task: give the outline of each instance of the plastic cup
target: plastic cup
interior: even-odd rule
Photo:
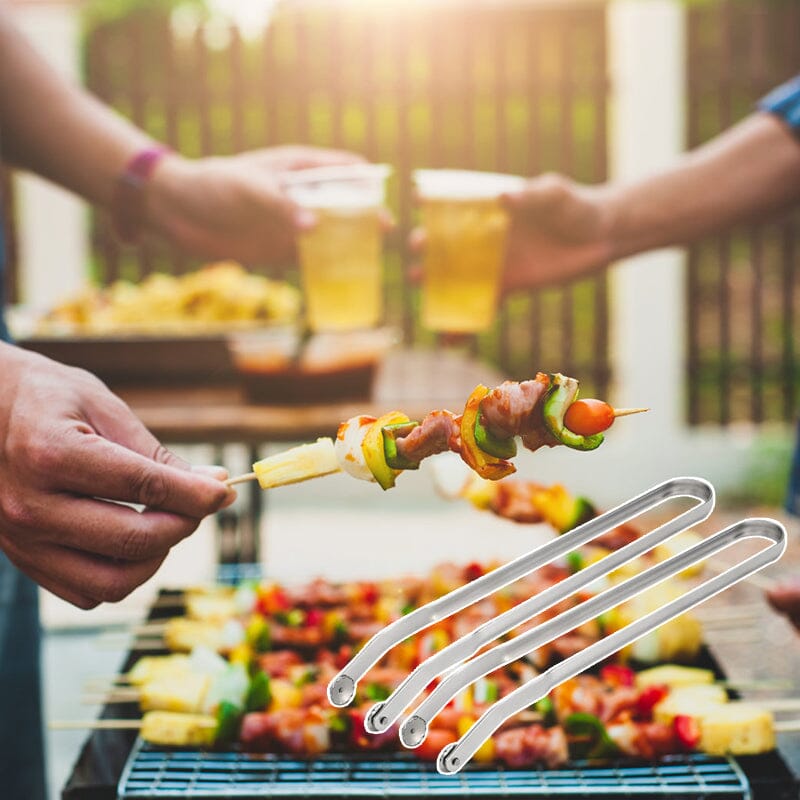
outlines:
[[[524,184],[524,178],[504,174],[457,170],[417,170],[414,175],[426,238],[422,292],[421,322],[426,328],[437,331],[459,333],[474,333],[486,330],[495,320],[509,223],[509,217],[499,201],[501,194],[520,190]]]
[[[385,182],[392,169],[385,165],[357,164],[345,166],[317,168],[288,173],[284,177],[284,186],[289,196],[299,205],[314,212],[318,221],[312,229],[300,235],[298,243],[302,286],[304,294],[307,324],[313,331],[336,331],[375,327],[383,318],[383,268],[382,257],[383,235],[381,215],[385,202]]]

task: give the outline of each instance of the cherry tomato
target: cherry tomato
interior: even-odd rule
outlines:
[[[446,746],[456,741],[457,737],[451,730],[434,728],[429,730],[426,738],[419,747],[413,751],[420,759],[427,761],[436,761],[440,751]]]
[[[585,436],[590,436],[607,430],[614,423],[614,410],[609,404],[597,399],[583,399],[573,402],[568,408],[564,417],[564,423],[567,428],[574,433]]]
[[[673,725],[676,736],[682,746],[689,750],[695,749],[699,743],[701,738],[701,734],[699,725],[696,719],[687,715],[678,715],[674,717]]]

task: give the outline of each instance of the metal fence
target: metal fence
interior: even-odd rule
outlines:
[[[797,413],[800,394],[800,272],[797,265],[800,252],[800,215],[793,213],[764,225],[753,225],[690,248],[687,288],[688,327],[687,388],[689,422],[728,424],[734,421],[792,420]],[[688,146],[695,147],[753,111],[755,102],[773,87],[800,72],[800,4],[794,0],[719,0],[691,5],[688,12]]]
[[[388,322],[401,328],[407,342],[429,344],[434,338],[417,325],[418,292],[405,277],[409,258],[405,242],[416,215],[408,176],[419,166],[449,166],[532,174],[552,168],[591,182],[606,177],[606,112],[607,100],[604,7],[596,2],[552,4],[370,3],[339,0],[332,2],[283,2],[265,33],[256,40],[244,38],[237,29],[209,23],[179,34],[163,16],[141,15],[94,29],[87,38],[88,87],[144,128],[185,154],[226,153],[248,148],[294,142],[349,148],[396,167],[396,177],[390,184],[390,204],[400,224],[388,247],[386,290]],[[608,302],[605,276],[562,288],[509,297],[494,329],[474,342],[474,348],[498,363],[511,377],[553,368],[581,376],[588,392],[604,394],[609,381]],[[105,219],[97,218],[94,229],[95,267],[98,279],[135,278],[154,269],[183,271],[187,262],[150,244],[135,251],[119,249]]]

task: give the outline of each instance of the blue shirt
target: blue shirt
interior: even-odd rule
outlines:
[[[758,107],[762,110],[773,114],[782,119],[796,137],[800,138],[800,74],[794,78],[773,90],[759,102]],[[797,442],[792,463],[786,507],[789,512],[800,516],[800,423],[798,423],[797,434]]]
[[[762,110],[773,114],[781,118],[796,136],[800,137],[800,74],[794,78],[773,90],[758,103],[758,107]]]

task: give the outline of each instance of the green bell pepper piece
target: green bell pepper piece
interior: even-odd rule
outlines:
[[[577,434],[569,430],[564,423],[564,416],[570,405],[578,398],[578,380],[557,373],[550,376],[551,387],[545,397],[543,408],[543,420],[546,428],[555,439],[562,444],[573,449],[584,451],[594,450],[605,440],[602,433],[586,436]]]
[[[573,574],[584,568],[584,556],[578,551],[572,551],[566,555],[567,566],[571,573]]]
[[[271,699],[270,678],[268,674],[260,670],[252,677],[245,700],[245,708],[247,712],[256,711],[265,711],[269,705]]]
[[[381,702],[386,700],[391,694],[391,689],[388,687],[378,683],[370,683],[365,687],[364,692],[367,699],[376,702]]]
[[[490,455],[507,460],[513,458],[517,453],[517,446],[515,438],[511,437],[504,439],[498,437],[486,428],[482,411],[481,412],[480,408],[475,421],[474,432],[476,444],[485,452]]]
[[[402,438],[408,435],[419,423],[415,421],[410,421],[386,425],[382,427],[382,431],[384,451],[384,456],[387,464],[390,468],[398,470],[419,469],[419,462],[413,462],[399,454],[397,448],[397,438]]]
[[[620,752],[618,747],[608,733],[605,726],[601,720],[592,714],[577,712],[568,716],[563,722],[563,726],[566,732],[577,736],[589,736],[588,742],[581,745],[575,755],[579,757],[598,758],[607,758],[617,756]]]
[[[544,725],[552,725],[557,723],[554,705],[550,697],[546,696],[537,701],[533,706],[533,710],[541,714]]]
[[[216,711],[217,727],[215,738],[215,744],[224,746],[237,741],[239,737],[239,731],[243,714],[240,707],[229,701],[221,701]]]

